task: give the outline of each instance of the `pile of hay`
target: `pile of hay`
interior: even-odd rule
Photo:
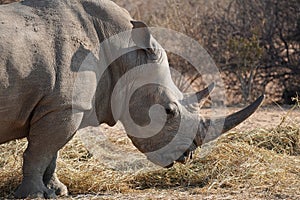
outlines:
[[[130,173],[106,168],[89,153],[78,139],[74,139],[62,150],[58,163],[58,174],[61,180],[68,186],[70,193],[74,195],[78,194],[89,193],[97,194],[102,193],[124,193],[142,189],[153,188],[159,189],[164,188],[185,187],[200,188],[202,192],[216,190],[245,190],[258,192],[266,192],[271,195],[282,194],[292,197],[300,195],[300,131],[298,126],[280,126],[270,130],[259,129],[245,132],[232,132],[222,137],[216,142],[211,144],[209,153],[205,156],[200,156],[200,150],[195,155],[194,159],[186,165],[176,164],[172,169],[162,169],[154,171]],[[26,142],[22,140],[20,141],[14,141],[0,146],[0,198],[9,197],[20,182],[21,178],[21,156],[23,151],[26,147]]]
[[[90,154],[79,139],[76,136],[70,143],[66,145],[60,153],[60,157],[58,160],[58,175],[61,181],[66,184],[71,194],[95,193],[112,192],[121,192],[125,189],[128,190],[127,177],[119,171],[114,171],[111,169],[106,168]],[[22,167],[22,155],[27,146],[26,140],[19,140],[0,145],[0,198],[9,198],[13,197],[13,192],[21,181],[22,177],[21,169]]]
[[[19,141],[18,139],[17,141],[13,141],[5,144],[0,145],[0,198],[11,196],[11,195],[19,182],[20,184],[21,178],[21,169],[22,159],[21,155],[22,155],[27,146],[27,143],[23,140]]]
[[[267,131],[268,130],[254,130],[249,132],[237,133],[231,133],[221,138],[212,146],[208,155],[194,159],[187,167],[178,165],[171,169],[138,174],[134,178],[132,182],[137,187],[147,188],[154,187],[165,188],[177,186],[189,186],[206,187],[206,189],[219,189],[221,188],[239,190],[237,189],[254,189],[258,191],[262,191],[267,190],[273,193],[300,194],[300,159],[299,155],[300,141],[300,132],[299,128],[293,127],[280,127]]]

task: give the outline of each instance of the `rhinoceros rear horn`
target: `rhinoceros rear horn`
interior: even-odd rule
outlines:
[[[140,21],[132,21],[134,20],[130,21],[133,26],[132,34],[131,34],[133,42],[134,42],[137,47],[144,49],[147,53],[148,57],[153,60],[159,59],[158,58],[158,54],[157,52],[159,48],[158,49],[158,44],[157,42],[152,36],[148,27],[144,22]]]
[[[203,99],[207,98],[214,88],[215,86],[214,82],[213,84],[212,82],[209,86],[202,90],[195,93],[192,93],[184,94],[184,99],[183,97],[182,104],[184,105],[188,105],[196,103],[200,103]]]
[[[214,127],[212,130],[216,130],[217,129],[219,133],[213,133],[214,131],[206,133],[204,139],[203,143],[206,143],[213,140],[219,136],[223,133],[224,133],[235,127],[245,120],[255,112],[262,103],[263,99],[264,99],[264,95],[262,95],[255,101],[251,104],[245,108],[237,112],[232,114],[225,117],[213,119],[208,119],[205,124],[209,124]],[[198,133],[197,136],[200,136],[201,133]],[[221,133],[220,131],[221,128]]]

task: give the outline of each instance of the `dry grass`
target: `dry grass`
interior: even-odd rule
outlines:
[[[220,139],[213,145],[210,153],[207,156],[195,158],[187,167],[179,165],[169,170],[163,170],[139,174],[134,177],[134,181],[137,187],[149,188],[150,187],[161,187],[192,186],[212,188],[224,188],[239,189],[244,188],[267,189],[276,192],[286,192],[292,194],[296,194],[300,195],[300,157],[287,155],[291,152],[295,154],[295,151],[291,151],[290,145],[299,150],[300,133],[299,128],[287,127],[279,127],[275,130],[263,132],[260,130],[241,133],[231,133]],[[268,133],[267,138],[262,137],[263,133]],[[297,141],[291,141],[291,138],[297,138]],[[272,141],[280,141],[275,145]],[[252,145],[248,143],[253,140],[254,141]],[[233,139],[233,134],[235,138],[240,138],[237,140]],[[276,153],[278,152],[284,152],[288,154]]]
[[[282,125],[268,130],[260,129],[242,132],[232,132],[222,137],[214,143],[212,143],[202,150],[208,149],[209,153],[205,156],[201,156],[203,152],[199,150],[192,161],[185,166],[179,164],[170,169],[163,169],[152,171],[128,172],[115,170],[105,167],[88,152],[78,138],[71,141],[62,151],[58,163],[58,174],[60,178],[68,187],[72,195],[91,193],[95,194],[108,193],[130,193],[134,191],[145,189],[161,189],[188,188],[195,193],[202,193],[216,191],[240,191],[244,190],[253,191],[258,194],[264,192],[273,197],[279,194],[289,198],[295,198],[300,196],[300,127],[283,124]],[[17,186],[21,179],[21,156],[23,151],[26,147],[26,143],[23,139],[22,141],[14,141],[0,146],[0,198],[11,197],[12,192]]]
[[[261,128],[248,131],[233,131],[223,136],[217,141],[201,149],[194,155],[194,159],[185,166],[178,164],[172,168],[148,171],[126,171],[118,169],[110,169],[97,160],[84,146],[78,137],[74,138],[61,152],[58,162],[58,174],[60,178],[68,187],[71,195],[85,194],[89,193],[94,195],[106,193],[113,194],[131,194],[145,189],[156,190],[162,190],[171,191],[179,188],[187,190],[191,194],[222,194],[229,191],[241,191],[245,190],[254,192],[255,196],[263,193],[265,198],[281,198],[296,199],[300,197],[300,125],[285,122],[285,115],[281,124],[274,128],[266,129]],[[6,198],[11,197],[14,190],[21,181],[22,154],[27,145],[26,140],[19,140],[0,145],[0,198]],[[110,141],[121,146],[129,152],[133,150],[130,142],[119,142],[127,139],[121,137],[120,129]],[[299,100],[296,106],[300,107]]]
[[[21,168],[22,160],[21,155],[25,149],[27,145],[25,141],[21,141],[14,141],[4,144],[0,145],[0,198],[6,197],[11,194],[21,180]]]

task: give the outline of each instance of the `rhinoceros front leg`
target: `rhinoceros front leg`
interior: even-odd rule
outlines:
[[[29,197],[30,198],[55,198],[56,196],[54,190],[50,189],[46,187],[43,181],[43,175],[53,156],[49,153],[46,153],[43,147],[39,145],[33,145],[29,142],[28,146],[23,156],[23,178],[21,183],[15,192],[15,197],[21,199]],[[37,153],[39,149],[40,153]]]
[[[28,146],[23,157],[23,178],[21,183],[15,193],[15,197],[20,198],[24,198],[28,197],[33,198],[39,197],[44,198],[56,198],[55,191],[46,187],[44,180],[48,178],[52,175],[49,181],[45,180],[50,184],[58,183],[55,179],[55,163],[58,150],[64,146],[72,137],[76,130],[76,126],[74,125],[71,112],[65,111],[59,112],[53,112],[45,116],[31,125],[30,132],[28,138]],[[51,178],[54,182],[51,183]]]
[[[49,165],[46,170],[43,177],[43,181],[46,186],[51,189],[54,190],[56,195],[65,196],[69,195],[68,194],[68,191],[66,186],[62,183],[61,183],[56,174],[56,161],[58,156],[58,152],[54,157]]]

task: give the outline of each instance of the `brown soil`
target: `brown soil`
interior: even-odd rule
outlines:
[[[238,199],[236,200],[252,199],[256,200],[263,199],[300,199],[300,196],[296,194],[290,195],[283,193],[275,194],[267,190],[256,189],[255,187],[251,188],[234,190],[223,188],[214,189],[197,187],[189,187],[167,188],[165,189],[153,187],[153,188],[142,190],[137,189],[130,190],[120,193],[98,194],[88,194],[76,195],[67,199],[80,199],[84,198],[89,199],[201,199],[210,200],[217,199],[221,200],[228,199]],[[284,118],[285,123],[292,124],[299,127],[300,123],[300,109],[296,109],[292,110],[291,107],[286,106],[284,107],[276,106],[260,107],[259,110],[243,123],[236,127],[233,131],[242,131],[260,128],[265,129],[273,128],[282,123]],[[116,127],[110,128],[105,125],[101,127],[103,131],[112,135],[112,139],[115,138],[126,137],[123,131],[122,126],[118,125]],[[230,113],[241,109],[237,107],[231,107],[225,112]],[[204,109],[203,113],[209,111]]]
[[[300,111],[299,109],[295,109],[293,110],[291,106],[281,106],[277,105],[279,106],[268,106],[259,108],[253,115],[244,122],[235,128],[235,129],[240,131],[243,130],[251,130],[257,128],[265,128],[263,129],[273,128],[279,125],[282,121],[284,119],[286,123],[298,125],[299,127],[300,123]],[[227,111],[227,113],[231,113],[240,109],[239,107],[229,107]]]
[[[295,127],[299,127],[300,121],[300,109],[293,109],[275,106],[271,107],[262,107],[253,115],[247,120],[230,132],[221,146],[221,151],[224,146],[228,155],[216,154],[202,163],[196,165],[196,171],[192,170],[191,165],[187,166],[177,165],[174,170],[158,170],[151,178],[151,173],[139,175],[139,171],[127,172],[120,170],[112,170],[103,166],[104,163],[91,158],[85,147],[78,141],[78,135],[61,151],[60,158],[58,162],[58,175],[63,183],[68,185],[70,192],[70,196],[62,199],[223,199],[300,199],[300,187],[298,166],[300,162],[299,156],[290,156],[282,154],[277,154],[270,151],[258,149],[254,146],[249,146],[239,152],[239,146],[226,145],[226,141],[236,140],[240,132],[256,129],[265,129],[274,128],[280,124],[285,117],[285,123]],[[26,142],[23,140],[0,145],[0,199],[10,197],[21,180],[21,164],[22,154],[26,147]],[[221,156],[220,161],[222,170],[228,170],[232,176],[228,179],[226,174],[221,179],[221,183],[217,180],[213,180],[204,186],[195,184],[191,186],[183,184],[179,184],[179,186],[171,182],[165,182],[184,178],[183,182],[189,179],[190,176],[197,181],[198,178],[193,176],[202,166],[208,169],[208,171],[202,170],[204,177],[210,175],[214,164],[210,159],[219,159],[218,156]],[[109,136],[109,140],[125,151],[130,153],[136,153],[137,151],[132,145],[124,132],[122,126],[118,125],[112,128],[102,124],[100,132],[99,128],[85,130],[84,135],[91,131],[96,133],[96,138],[102,132]],[[272,159],[267,156],[274,156],[274,161],[269,161],[262,163],[262,168],[258,168],[257,173],[261,173],[263,178],[267,178],[263,173],[270,174],[286,175],[283,180],[279,177],[270,176],[265,182],[256,183],[256,177],[252,182],[244,178],[244,171],[239,170],[235,163],[240,159],[245,159],[244,155],[252,157],[245,158],[251,162],[244,162],[246,169],[253,165],[253,167],[259,166],[259,161],[255,159]],[[246,182],[251,182],[250,186],[245,187],[233,178]],[[267,138],[271,133],[262,131],[260,137]],[[230,107],[227,112],[231,113],[241,108],[234,107]],[[292,177],[289,175],[293,175],[292,185],[286,185]],[[165,172],[171,179],[162,178]],[[202,113],[208,113],[209,109],[203,109]],[[229,183],[222,183],[223,180],[229,180]],[[281,167],[290,171],[283,172]],[[221,176],[224,175],[220,172],[216,172]],[[284,181],[283,183],[277,182],[277,180]],[[144,188],[145,183],[149,185]],[[266,136],[262,135],[265,133],[269,135]],[[247,137],[247,133],[242,135]],[[230,155],[232,151],[234,154]],[[272,169],[273,164],[275,168]]]

